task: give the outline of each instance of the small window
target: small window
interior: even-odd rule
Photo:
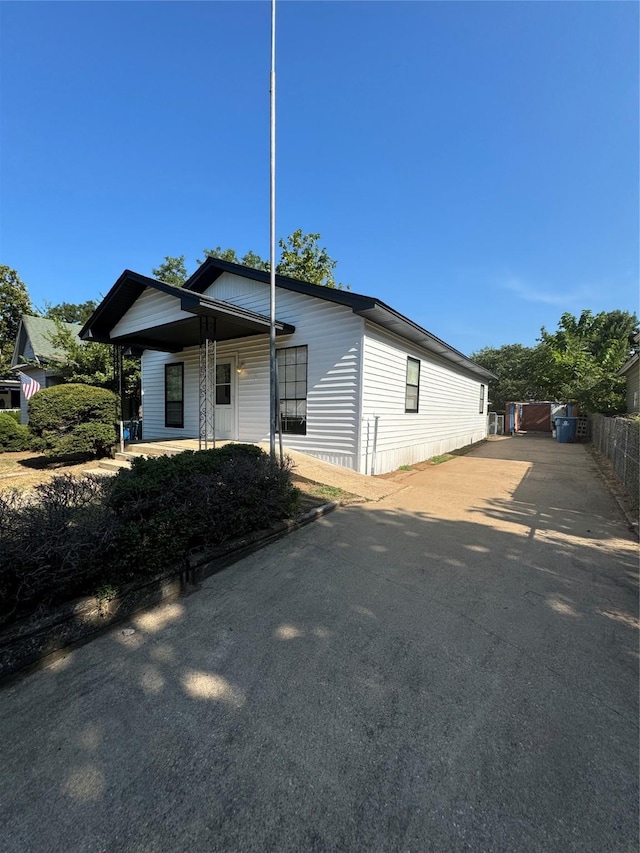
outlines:
[[[216,406],[231,404],[231,363],[222,363],[216,365]]]
[[[283,433],[306,435],[307,427],[307,365],[308,359],[307,346],[300,346],[278,350],[277,355],[281,426]]]
[[[175,428],[184,428],[184,363],[171,363],[165,365],[165,426]]]
[[[419,409],[419,395],[420,373],[420,361],[409,356],[407,359],[406,376],[405,405],[405,413],[417,413]]]
[[[479,408],[479,414],[484,414],[485,396],[485,390],[486,386],[483,384],[480,385]]]

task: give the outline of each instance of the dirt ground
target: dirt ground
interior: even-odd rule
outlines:
[[[0,491],[12,488],[24,489],[33,487],[41,483],[46,482],[56,475],[69,473],[79,475],[90,469],[95,469],[96,465],[95,460],[74,463],[54,462],[47,459],[42,453],[24,452],[8,452],[0,454]]]

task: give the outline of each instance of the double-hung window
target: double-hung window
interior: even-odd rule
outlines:
[[[277,350],[277,358],[280,404],[281,429],[283,433],[306,435],[307,427],[307,371],[308,357],[307,346],[299,346]]]
[[[480,385],[479,409],[479,414],[484,414],[485,396],[485,390],[486,386],[483,384]]]
[[[418,413],[419,407],[420,362],[419,360],[409,357],[407,358],[406,373],[405,400],[405,413]]]
[[[184,363],[181,362],[165,364],[165,427],[184,428]]]

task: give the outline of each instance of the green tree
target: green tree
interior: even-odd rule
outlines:
[[[236,250],[232,248],[223,249],[219,246],[213,249],[203,249],[204,258],[215,258],[233,263],[241,264],[253,268],[261,270],[269,270],[269,262],[265,260],[259,255],[251,250],[239,259]],[[201,259],[196,262],[201,265]]]
[[[71,303],[63,302],[57,305],[45,304],[44,316],[49,319],[57,320],[68,323],[76,323],[84,325],[95,310],[97,306],[97,302],[93,299],[82,303]]]
[[[117,391],[118,382],[114,375],[114,359],[113,346],[109,344],[81,341],[58,320],[56,334],[51,336],[52,343],[64,350],[65,358],[60,370],[65,382],[101,387],[113,391]],[[139,400],[140,372],[140,359],[132,356],[125,356],[123,360],[123,390],[125,397]]]
[[[275,269],[278,274],[333,288],[343,289],[343,285],[335,281],[334,273],[337,263],[328,253],[326,248],[318,246],[321,234],[317,233],[304,234],[300,228],[285,239],[280,238],[281,258]],[[214,258],[264,271],[270,271],[270,262],[251,250],[240,257],[235,249],[218,247],[203,250],[204,258]],[[151,271],[156,278],[171,284],[182,286],[188,278],[184,255],[177,257],[166,256],[163,263]],[[204,262],[198,258],[198,265]]]
[[[605,414],[614,414],[625,410],[625,379],[615,374],[631,353],[631,338],[637,330],[638,320],[635,314],[619,310],[594,314],[589,310],[583,310],[578,318],[567,312],[562,315],[556,332],[550,333],[543,327],[541,331],[541,362],[547,378],[550,398],[577,402],[583,411],[598,412]]]
[[[343,285],[335,281],[334,273],[337,263],[328,253],[326,249],[317,245],[321,235],[317,233],[304,234],[301,229],[297,229],[285,240],[281,238],[279,244],[282,250],[281,257],[276,269],[276,273],[331,288],[343,289]]]
[[[498,379],[490,383],[489,396],[492,410],[499,412],[504,411],[506,403],[513,401],[545,399],[548,384],[542,362],[540,347],[527,347],[520,344],[509,344],[498,348],[486,347],[472,354],[471,358],[477,363],[496,374]]]
[[[34,310],[26,286],[15,270],[6,265],[0,265],[0,377],[10,376],[10,364],[21,317],[24,314],[33,314]]]
[[[185,255],[175,257],[165,256],[164,261],[157,267],[152,269],[152,273],[155,278],[172,285],[180,287],[184,284],[188,277],[188,274],[185,263]]]

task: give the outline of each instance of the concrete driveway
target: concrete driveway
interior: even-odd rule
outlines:
[[[0,848],[7,853],[221,851],[637,851],[638,714],[637,547],[583,447],[523,436],[489,443],[473,453],[403,478],[404,489],[378,503],[352,506],[336,512],[208,580],[198,593],[135,618],[129,637],[117,628],[54,665],[0,691]]]

